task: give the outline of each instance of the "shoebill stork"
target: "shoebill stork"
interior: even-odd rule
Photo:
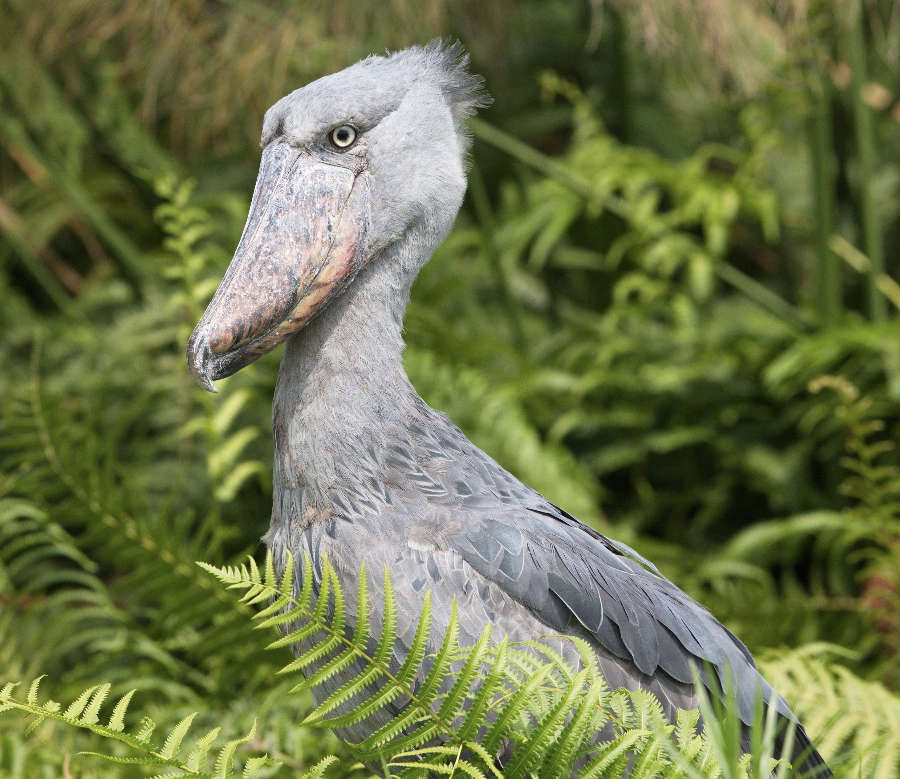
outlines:
[[[750,723],[756,693],[775,698],[780,716],[794,721],[790,708],[760,676],[747,649],[738,639],[636,552],[588,527],[528,487],[474,445],[445,415],[427,406],[407,378],[402,363],[404,311],[417,273],[450,230],[466,190],[467,117],[485,103],[480,78],[467,73],[467,58],[459,46],[434,43],[384,56],[373,56],[286,95],[264,114],[260,170],[243,234],[223,280],[190,339],[186,357],[194,378],[207,389],[286,341],[274,398],[274,504],[266,542],[277,560],[327,553],[352,599],[362,562],[370,573],[390,569],[400,617],[398,646],[409,646],[426,589],[432,592],[434,640],[441,638],[455,597],[458,601],[461,641],[472,643],[490,622],[495,635],[520,641],[563,632],[590,640],[609,685],[652,690],[669,714],[699,704],[692,681],[694,665],[734,674],[743,722]],[[798,752],[809,750],[804,765],[826,775],[827,769],[798,725]],[[354,741],[366,736],[365,722],[341,734]],[[371,592],[379,589],[379,576],[371,576]]]

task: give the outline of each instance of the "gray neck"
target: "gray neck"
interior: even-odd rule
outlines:
[[[411,256],[409,240],[400,242],[372,259],[345,291],[310,324],[288,340],[280,368],[273,406],[275,518],[279,515],[280,492],[302,490],[304,505],[322,506],[330,489],[352,487],[366,474],[377,473],[387,442],[402,434],[420,401],[405,373],[402,362],[402,321],[411,285],[421,261]]]

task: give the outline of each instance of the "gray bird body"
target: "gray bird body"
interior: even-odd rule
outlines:
[[[729,672],[734,676],[743,721],[750,723],[757,690],[768,700],[775,694],[780,715],[793,720],[789,707],[760,676],[747,649],[709,613],[628,548],[590,529],[519,481],[469,441],[445,415],[426,406],[402,369],[402,318],[416,274],[451,227],[465,191],[463,119],[479,105],[478,81],[467,74],[459,50],[432,45],[362,62],[284,97],[266,114],[263,159],[247,227],[227,275],[191,340],[188,360],[197,379],[208,386],[287,339],[273,405],[275,451],[272,519],[265,541],[282,564],[289,550],[299,566],[306,550],[315,562],[325,553],[340,577],[352,616],[360,565],[366,564],[373,610],[380,606],[381,570],[390,570],[398,607],[398,663],[411,642],[426,589],[432,591],[434,643],[444,635],[453,598],[457,598],[461,642],[471,644],[490,622],[494,639],[526,640],[567,632],[590,640],[609,685],[652,690],[671,717],[677,709],[698,706],[691,673],[708,663],[721,682]],[[340,157],[314,139],[345,121],[360,129],[360,142]],[[382,723],[369,719],[340,734],[356,742]],[[318,214],[314,230],[295,214],[296,203]],[[311,197],[304,188],[320,181],[330,188]],[[326,693],[355,672],[352,667],[321,692]],[[577,663],[573,648],[562,641],[557,646]],[[329,206],[336,185],[343,206]],[[816,754],[808,766],[825,766]],[[292,252],[307,252],[295,265]]]

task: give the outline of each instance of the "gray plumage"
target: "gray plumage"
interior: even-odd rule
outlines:
[[[609,685],[652,690],[668,712],[697,706],[691,670],[709,664],[722,682],[729,668],[736,681],[742,719],[749,724],[757,691],[767,700],[776,695],[759,674],[747,649],[704,608],[692,600],[634,551],[584,525],[522,483],[470,442],[445,415],[426,406],[409,382],[402,365],[404,312],[417,272],[451,228],[465,191],[466,118],[485,102],[479,79],[468,74],[463,50],[435,43],[383,57],[372,57],[289,94],[267,111],[262,134],[263,160],[247,228],[225,280],[190,341],[189,361],[196,378],[209,386],[287,338],[272,410],[275,447],[273,513],[265,540],[279,561],[289,549],[298,561],[306,549],[315,561],[325,552],[344,583],[353,611],[356,577],[365,561],[376,610],[383,566],[390,570],[399,607],[398,645],[409,647],[425,590],[432,590],[434,643],[444,634],[453,597],[458,598],[461,642],[471,644],[489,622],[494,636],[522,640],[560,632],[577,634],[591,641]],[[297,271],[294,256],[279,257],[277,231],[296,232],[300,216],[268,190],[303,192],[305,164],[341,177],[349,205],[328,215],[324,237],[295,234],[296,245],[315,246],[326,259],[306,274],[306,257]],[[358,140],[344,152],[321,142],[332,128],[346,123],[357,129]],[[332,274],[337,237],[350,230],[340,270]],[[341,734],[357,741],[380,723],[369,720]],[[794,720],[786,703],[777,696],[778,712]],[[263,297],[251,314],[244,309],[255,294]],[[806,766],[825,766],[815,753]],[[558,644],[575,661],[573,649]]]

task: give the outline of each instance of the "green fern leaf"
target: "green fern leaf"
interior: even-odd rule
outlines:
[[[354,707],[353,711],[341,716],[327,719],[328,725],[335,728],[343,727],[363,721],[403,694],[403,690],[410,685],[425,656],[431,624],[431,592],[426,590],[416,631],[404,663],[396,675],[394,684],[386,684],[365,701]],[[383,674],[383,670],[374,665],[369,665],[357,679],[348,681],[338,690],[333,693],[312,712],[304,722],[309,724],[323,721],[324,717],[351,697],[361,691]]]
[[[614,775],[629,766],[643,778],[676,771],[662,747],[674,739],[685,738],[693,720],[685,720],[680,735],[664,720],[660,702],[646,691],[607,690],[592,649],[584,640],[573,640],[582,663],[577,671],[556,648],[537,643],[511,646],[507,640],[492,648],[488,629],[471,649],[458,646],[458,615],[454,601],[448,626],[437,652],[429,659],[426,655],[431,618],[430,593],[426,594],[413,642],[401,668],[394,674],[389,665],[394,655],[396,612],[389,571],[385,571],[385,616],[374,652],[369,653],[368,589],[365,573],[360,577],[358,603],[361,607],[351,635],[345,621],[345,601],[335,569],[323,557],[319,592],[313,591],[313,564],[305,554],[302,599],[292,593],[292,574],[278,578],[268,557],[262,574],[252,563],[237,569],[211,569],[227,586],[242,589],[263,606],[258,627],[297,626],[272,645],[292,645],[298,656],[280,670],[284,673],[305,669],[309,678],[299,686],[316,686],[357,662],[361,670],[318,704],[303,722],[307,725],[322,722],[339,729],[389,712],[390,717],[352,748],[359,759],[385,763],[407,772],[461,773],[472,777],[495,771],[494,757],[508,738],[516,745],[504,773],[514,778],[534,773],[547,778],[568,773],[576,760],[588,760],[587,775]],[[696,738],[690,742],[695,756],[687,765],[720,765],[707,744],[717,743],[704,735],[699,756]],[[595,744],[595,735],[611,722],[616,735],[609,743]],[[347,711],[333,716],[335,710],[356,699]],[[315,638],[316,642],[300,650],[299,643]],[[402,699],[399,711],[387,705]]]
[[[37,705],[39,687],[40,683],[47,675],[41,675],[34,679],[30,685],[26,700],[29,705]],[[0,700],[2,700],[9,697],[9,693],[12,689],[12,685],[6,685],[0,695]]]
[[[347,681],[320,704],[303,720],[303,724],[318,724],[323,723],[333,728],[342,728],[365,720],[403,694],[403,687],[398,684],[386,684],[369,698],[354,706],[352,710],[342,715],[331,717],[326,716],[351,698],[365,690],[368,686],[384,675],[383,670],[371,664],[358,676]]]
[[[327,636],[288,665],[281,669],[280,673],[287,673],[306,668],[318,662],[340,646],[342,642],[340,636]],[[294,690],[299,691],[304,689],[309,686],[309,680],[307,679],[295,686]]]
[[[353,745],[354,749],[363,761],[377,759],[389,744],[392,750],[404,751],[420,746],[439,731],[438,727],[422,710],[415,706],[409,706],[402,713],[367,737],[364,741]]]
[[[441,721],[450,722],[457,716],[471,684],[476,680],[489,647],[492,626],[488,625],[484,629],[475,645],[468,654],[467,660],[456,676],[456,680],[439,707],[437,716]]]
[[[384,574],[384,590],[385,596],[384,613],[381,636],[375,653],[373,663],[379,666],[384,666],[392,657],[396,640],[397,614],[389,570],[385,565]]]
[[[699,719],[699,710],[679,710],[676,719],[675,733],[676,743],[683,749],[694,749],[696,745],[700,740],[696,734],[696,730]]]
[[[245,763],[242,773],[242,779],[255,779],[263,768],[280,764],[273,761],[266,755],[250,757]]]
[[[138,725],[138,728],[134,735],[136,740],[146,744],[150,742],[150,738],[153,734],[153,731],[156,730],[156,723],[149,717],[141,717],[141,721]]]
[[[476,754],[481,759],[483,764],[488,768],[497,779],[504,779],[502,772],[499,771],[496,765],[496,756],[492,755],[477,741],[468,741],[466,744],[466,749]]]
[[[206,765],[207,756],[213,744],[221,731],[221,727],[215,727],[197,740],[188,756],[187,763],[188,767],[192,770],[199,770]]]
[[[494,658],[483,682],[479,693],[473,700],[464,720],[458,732],[459,739],[466,743],[472,741],[481,727],[497,692],[505,677],[506,671],[506,662],[509,646],[508,638],[504,637],[503,641],[494,649]]]
[[[425,776],[437,774],[442,775],[448,775],[452,774],[455,766],[453,764],[429,762],[425,760],[407,763],[392,763],[392,765],[397,765],[401,767],[410,767],[416,769],[416,773],[420,776],[425,775]]]
[[[194,712],[185,717],[174,726],[167,737],[160,753],[162,757],[168,759],[176,756],[180,748],[182,741],[189,730],[198,712]]]
[[[363,563],[360,573],[356,624],[351,643],[345,650],[327,662],[306,679],[305,687],[314,688],[347,668],[354,660],[358,659],[368,642],[369,632],[369,613],[367,583],[365,566]],[[292,663],[278,671],[280,673],[286,673],[302,667]],[[337,631],[337,625],[333,623],[333,629]],[[348,697],[352,696],[352,691]]]
[[[150,756],[129,757],[112,755],[91,751],[81,751],[76,754],[93,757],[109,762],[125,765],[156,766],[172,766],[171,761]]]
[[[571,719],[566,725],[553,748],[547,757],[546,766],[542,768],[542,774],[549,778],[559,775],[574,763],[577,757],[591,750],[586,746],[604,726],[608,718],[602,704],[608,689],[604,677],[589,675],[593,680]]]
[[[359,583],[357,598],[357,618],[352,641],[355,646],[362,647],[367,646],[370,633],[369,608],[367,577],[367,572],[365,563],[361,563]]]
[[[254,617],[260,630],[288,624],[296,620],[297,615],[302,614],[302,610],[289,609],[290,599],[285,596],[278,594],[267,607],[257,612]],[[271,598],[272,590],[266,585],[253,600],[267,600]]]
[[[660,764],[669,762],[661,759],[659,742],[654,739],[648,741],[644,746],[640,754],[634,762],[633,775],[636,779],[649,779],[659,774]]]
[[[321,631],[323,626],[313,621],[309,621],[298,629],[286,634],[280,639],[271,642],[267,647],[271,649],[298,644],[313,636]],[[295,623],[302,620],[306,612],[301,610],[291,611],[291,618],[287,621]],[[278,673],[289,673],[295,669],[285,665]]]
[[[458,771],[476,779],[487,779],[486,774],[478,767],[462,757],[469,745],[464,743],[454,747],[438,745],[400,753],[394,756],[390,763],[390,767],[403,767],[417,769],[429,769],[438,773],[453,775]],[[427,760],[432,756],[446,756],[447,760],[443,762],[436,762]],[[415,762],[404,758],[419,758]]]
[[[124,719],[127,709],[136,690],[132,689],[125,693],[116,704],[110,717],[107,727],[111,730],[118,732],[124,731]]]
[[[304,552],[303,582],[300,594],[296,598],[298,605],[303,608],[309,608],[314,594],[314,580],[312,559],[308,553]],[[293,569],[293,557],[288,551],[287,558],[286,567]]]
[[[360,651],[356,645],[347,648],[339,654],[324,664],[305,680],[305,686],[312,688],[318,686],[340,672],[344,670],[358,658]],[[278,673],[287,672],[288,668],[293,671],[295,667],[293,663],[280,670],[282,671]]]
[[[333,755],[328,755],[313,766],[308,771],[301,775],[300,779],[321,779],[324,777],[326,769],[338,761],[337,757]]]
[[[582,670],[569,683],[567,692],[529,734],[527,745],[521,745],[514,751],[512,763],[505,770],[508,776],[515,778],[524,775],[537,765],[563,727],[566,718],[570,713],[577,698],[583,695],[585,682],[588,677],[588,670]]]
[[[452,730],[447,724],[433,720],[423,712],[418,712],[418,716],[413,719],[410,725],[408,721],[401,731],[394,731],[389,741],[389,748],[391,752],[398,750],[404,751],[414,749],[430,742],[446,733]]]
[[[459,629],[457,603],[455,597],[452,602],[450,618],[442,644],[436,655],[429,671],[417,693],[417,699],[422,707],[430,706],[448,674],[453,654],[458,646],[458,637]]]
[[[609,770],[614,764],[626,762],[632,750],[649,736],[648,732],[635,729],[627,731],[618,738],[598,748],[592,760],[582,769],[581,774],[582,779],[593,779],[605,775],[609,775]]]
[[[393,741],[396,748],[406,750],[420,745],[433,736],[440,729],[433,721],[429,722],[430,706],[437,695],[441,685],[448,675],[450,665],[458,644],[458,619],[456,602],[454,598],[448,627],[441,646],[424,681],[415,694],[415,703],[392,722],[387,723],[363,740],[357,747],[363,755],[375,755],[378,749],[389,741]],[[393,606],[388,607],[388,603],[392,604],[393,598],[386,596],[385,624],[389,625],[395,610]],[[398,734],[409,728],[420,720],[424,720],[425,725],[397,740]]]
[[[529,646],[537,656],[538,663],[547,662],[553,666],[555,671],[562,679],[566,683],[572,682],[574,677],[574,670],[559,651],[544,641],[538,641],[531,640],[522,642],[522,646]],[[543,637],[547,639],[567,638],[559,635],[549,635]],[[524,654],[523,659],[528,659],[528,655]]]
[[[92,686],[83,691],[69,706],[64,712],[63,717],[67,719],[77,719],[87,705],[93,692],[98,688],[96,686]]]
[[[45,720],[46,716],[41,713],[37,713],[25,728],[24,733],[27,736],[34,732]]]
[[[63,714],[66,719],[77,719],[90,699],[97,687],[89,687],[70,704]]]
[[[274,557],[268,552],[264,566],[264,571],[263,582],[269,589],[280,589],[277,584],[279,584],[274,565]],[[292,569],[292,566],[289,564],[285,566],[285,574]],[[281,595],[290,595],[290,592],[281,591]],[[288,563],[292,562],[289,556]]]
[[[332,580],[332,587],[334,602],[334,606],[332,615],[330,619],[330,629],[333,633],[343,636],[346,626],[346,606],[343,591],[339,583],[337,575],[332,566],[329,563],[326,567],[327,575]]]
[[[248,734],[242,738],[230,741],[225,744],[218,755],[215,766],[215,779],[230,779],[232,775],[234,755],[239,745],[246,743],[253,739],[256,733],[256,724],[255,720]]]
[[[267,559],[265,578],[263,582],[264,587],[270,591],[274,589],[277,590],[277,595],[272,605],[258,613],[256,617],[262,620],[260,627],[264,627],[265,618],[288,605],[293,597],[293,578],[294,574],[293,563],[293,558],[289,555],[280,582],[276,581],[276,575],[270,554]],[[257,599],[262,600],[264,596],[262,591]]]
[[[529,678],[527,682],[511,695],[510,699],[499,713],[496,720],[490,728],[482,742],[487,750],[492,753],[497,752],[503,740],[507,735],[514,721],[527,706],[530,698],[533,693],[545,680],[550,674],[552,666],[546,665]]]
[[[331,594],[332,584],[337,584],[337,577],[334,575],[327,558],[323,557],[321,568],[321,579],[315,607],[312,615],[312,619],[316,624],[323,625],[326,623],[327,617],[330,607]]]
[[[415,634],[407,656],[397,675],[398,682],[403,685],[410,685],[425,656],[431,629],[431,593],[429,589],[425,594]]]
[[[80,719],[86,724],[94,724],[98,722],[100,709],[109,692],[111,685],[105,682],[97,687],[90,700]]]
[[[243,579],[247,580],[248,579],[254,583],[258,583],[261,582],[261,575],[256,560],[252,555],[248,555],[247,562],[249,569],[242,570]]]

